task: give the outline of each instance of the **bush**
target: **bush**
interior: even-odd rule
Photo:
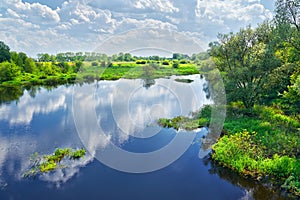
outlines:
[[[179,68],[179,63],[178,62],[174,62],[172,65],[173,68]]]
[[[169,65],[169,61],[167,60],[166,60],[162,62],[162,65]]]
[[[98,66],[98,62],[95,61],[90,64],[95,67],[96,66]]]
[[[138,60],[137,59],[136,64],[146,64],[148,62],[145,60]]]
[[[21,74],[21,69],[13,63],[7,62],[8,61],[0,63],[0,82],[8,81],[12,80]]]
[[[188,64],[190,62],[186,60],[180,60],[180,62],[178,63],[183,64]]]

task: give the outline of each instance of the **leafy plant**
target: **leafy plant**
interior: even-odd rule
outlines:
[[[62,149],[63,148],[57,148],[53,154],[40,156],[37,152],[30,156],[30,160],[32,164],[30,169],[26,171],[23,175],[23,177],[27,177],[34,176],[38,174],[47,173],[55,170],[58,168],[63,168],[66,166],[60,165],[60,164],[62,160],[67,158],[67,157],[71,160],[76,160],[81,158],[85,156],[86,154],[86,150],[84,149],[74,150],[70,148],[66,148]]]

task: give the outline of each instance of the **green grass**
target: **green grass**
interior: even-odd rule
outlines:
[[[299,116],[286,116],[283,111],[276,107],[256,106],[250,110],[245,110],[239,103],[235,103],[228,106],[227,110],[229,111],[223,127],[223,135],[213,147],[212,159],[216,161],[221,165],[229,168],[239,173],[244,176],[249,176],[258,180],[269,178],[277,185],[295,195],[300,196],[300,127]],[[201,113],[197,114],[191,119],[180,116],[172,119],[159,119],[158,124],[164,127],[172,127],[176,129],[181,128],[188,130],[200,127],[201,125],[208,126],[210,122],[210,118],[211,106],[207,106],[202,109]]]
[[[282,188],[296,195],[300,195],[300,124],[297,116],[287,116],[278,108],[263,106],[255,106],[250,117],[248,110],[244,116],[241,112],[238,114],[228,116],[224,124],[224,130],[225,134],[213,147],[213,151],[212,158],[220,164],[240,173],[240,174],[262,179],[269,177]]]
[[[121,78],[130,79],[135,79],[139,78],[146,79],[151,79],[167,77],[174,75],[183,75],[198,74],[199,72],[195,64],[182,64],[177,68],[173,68],[172,65],[164,65],[152,63],[146,64],[137,64],[134,62],[113,62],[110,66],[102,67],[101,65],[93,66],[91,62],[84,62],[78,73],[68,72],[62,73],[58,67],[52,70],[50,75],[43,71],[37,72],[36,74],[24,73],[10,81],[2,82],[0,85],[52,85],[54,86],[68,83],[81,82],[91,82],[95,80],[117,80]],[[47,64],[52,64],[49,62],[41,63],[42,67]],[[74,67],[75,63],[69,62],[69,66]]]

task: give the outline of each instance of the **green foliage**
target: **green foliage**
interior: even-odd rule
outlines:
[[[93,66],[98,66],[99,63],[96,61],[95,61],[90,64]]]
[[[180,128],[181,128],[181,126],[184,120],[184,117],[180,116],[178,116],[172,119],[168,119],[162,118],[158,120],[158,125],[163,126],[161,127],[171,128],[171,127],[177,130]]]
[[[163,62],[162,60],[162,65],[169,65],[170,64],[168,60],[164,60]]]
[[[183,59],[185,60],[180,60],[179,63],[182,64],[188,64],[189,62],[190,61]]]
[[[86,150],[84,149],[79,149],[81,150],[74,151],[69,154],[70,158],[73,159],[79,159],[84,156],[85,156],[86,152]]]
[[[235,113],[229,113],[224,124],[224,131],[225,135],[213,146],[213,151],[212,158],[222,165],[230,168],[244,175],[248,175],[252,177],[259,178],[270,176],[284,188],[291,192],[299,195],[299,186],[300,168],[300,151],[299,147],[300,141],[300,121],[294,116],[287,116],[282,110],[277,107],[265,106],[256,106],[251,110],[253,114],[249,116],[248,111],[239,103],[232,103],[227,110]]]
[[[299,171],[300,163],[300,159],[295,158],[284,155],[280,156],[278,154],[274,154],[272,157],[268,157],[264,156],[263,150],[256,142],[256,132],[251,133],[247,131],[243,131],[229,136],[223,136],[213,147],[214,152],[212,156],[214,160],[220,163],[224,166],[228,167],[244,175],[249,175],[256,178],[261,178],[267,176],[271,176],[280,184],[285,188],[294,193],[299,194],[299,185],[300,169]]]
[[[291,76],[296,73],[299,70],[297,64],[291,63],[286,63],[275,69],[269,74],[268,79],[268,83],[264,85],[265,90],[266,88],[266,93],[264,94],[264,98],[266,103],[271,100],[276,99],[282,94],[289,89],[288,88],[288,87],[291,83]],[[286,54],[284,53],[284,55],[288,55]]]
[[[7,62],[8,61],[0,63],[0,83],[3,82],[12,80],[21,74],[21,69],[13,63]]]
[[[173,68],[179,68],[179,66],[180,66],[178,61],[174,61],[172,65]]]
[[[289,108],[289,110],[293,113],[297,113],[299,117],[300,109],[300,75],[294,74],[293,76],[292,74],[291,83],[292,83],[289,87],[288,85],[288,90],[284,92],[284,96],[285,103]]]
[[[24,71],[28,73],[35,74],[38,72],[37,66],[36,65],[33,59],[29,58],[26,58],[24,66]]]
[[[274,69],[281,65],[275,54],[274,44],[271,42],[273,36],[272,27],[268,24],[263,24],[255,29],[248,27],[245,29],[241,29],[238,33],[222,34],[218,36],[220,42],[210,43],[210,54],[213,58],[219,70],[223,72],[227,99],[228,97],[228,102],[235,101],[242,101],[246,108],[251,108],[260,98],[265,93],[263,85],[268,82],[268,76],[272,71]]]
[[[300,1],[298,0],[277,0],[276,2],[276,6],[275,13],[276,11],[275,20],[278,26],[283,25],[290,24],[295,27],[299,32],[300,30],[300,24],[299,20],[300,8]]]
[[[1,62],[10,61],[11,57],[10,53],[10,49],[4,42],[0,41],[0,64]]]
[[[146,64],[148,62],[145,60],[138,60],[137,59],[136,64]]]
[[[300,196],[300,180],[299,176],[300,175],[296,176],[293,174],[291,175],[287,178],[282,186],[282,188],[284,188],[299,196]],[[299,161],[298,163],[298,169],[300,168]]]
[[[81,158],[85,156],[86,154],[86,150],[84,149],[74,150],[70,148],[63,148],[65,149],[57,148],[53,154],[40,156],[37,152],[32,155],[31,154],[30,160],[32,163],[32,167],[23,174],[23,177],[34,176],[41,173],[46,173],[58,169],[56,168],[68,167],[60,165],[61,161],[67,157],[71,160],[76,160]]]
[[[187,117],[179,116],[176,117],[171,119],[161,118],[157,121],[158,125],[167,128],[173,128],[177,130],[180,128],[183,129],[188,130],[192,130],[196,129],[200,127],[205,127],[209,126],[211,115],[211,109],[212,109],[210,105],[205,105],[200,111],[193,113],[193,117],[191,118]]]
[[[27,58],[28,58],[26,54],[22,52],[18,53],[18,59],[16,65],[22,68],[23,70],[24,68],[24,66]]]
[[[81,61],[76,61],[75,64],[74,71],[73,69],[74,73],[80,72],[79,71],[83,66],[83,62]]]

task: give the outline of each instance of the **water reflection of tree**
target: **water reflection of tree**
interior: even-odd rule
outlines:
[[[143,79],[143,88],[144,86],[147,90],[148,89],[153,85],[155,84],[155,80],[153,79]]]
[[[39,90],[40,92],[41,87],[39,86],[26,85],[28,86],[9,85],[11,86],[0,86],[0,105],[4,104],[5,103],[9,103],[13,101],[18,101],[20,97],[22,97],[24,93],[24,90],[26,90],[31,97],[34,98],[36,95]],[[46,90],[50,91],[57,87],[51,86],[45,86],[42,88],[48,89]]]
[[[142,75],[143,83],[143,87],[147,88],[147,89],[151,87],[151,86],[155,84],[155,82],[154,78],[155,72],[158,68],[158,65],[154,64],[155,63],[151,63],[146,65],[142,68]]]
[[[250,197],[246,196],[248,194],[245,194],[245,198],[241,198],[244,199],[253,199],[258,200],[273,199],[280,200],[289,199],[282,194],[278,190],[276,191],[270,187],[271,186],[264,182],[254,181],[255,180],[249,178],[243,177],[240,175],[227,168],[225,168],[217,164],[216,162],[212,161],[210,157],[207,157],[203,159],[205,165],[210,165],[209,173],[212,174],[216,174],[221,178],[229,182],[234,185],[245,189],[250,193]]]
[[[23,88],[20,86],[1,86],[0,89],[0,105],[2,105],[4,103],[8,103],[12,101],[17,101],[23,94]]]

